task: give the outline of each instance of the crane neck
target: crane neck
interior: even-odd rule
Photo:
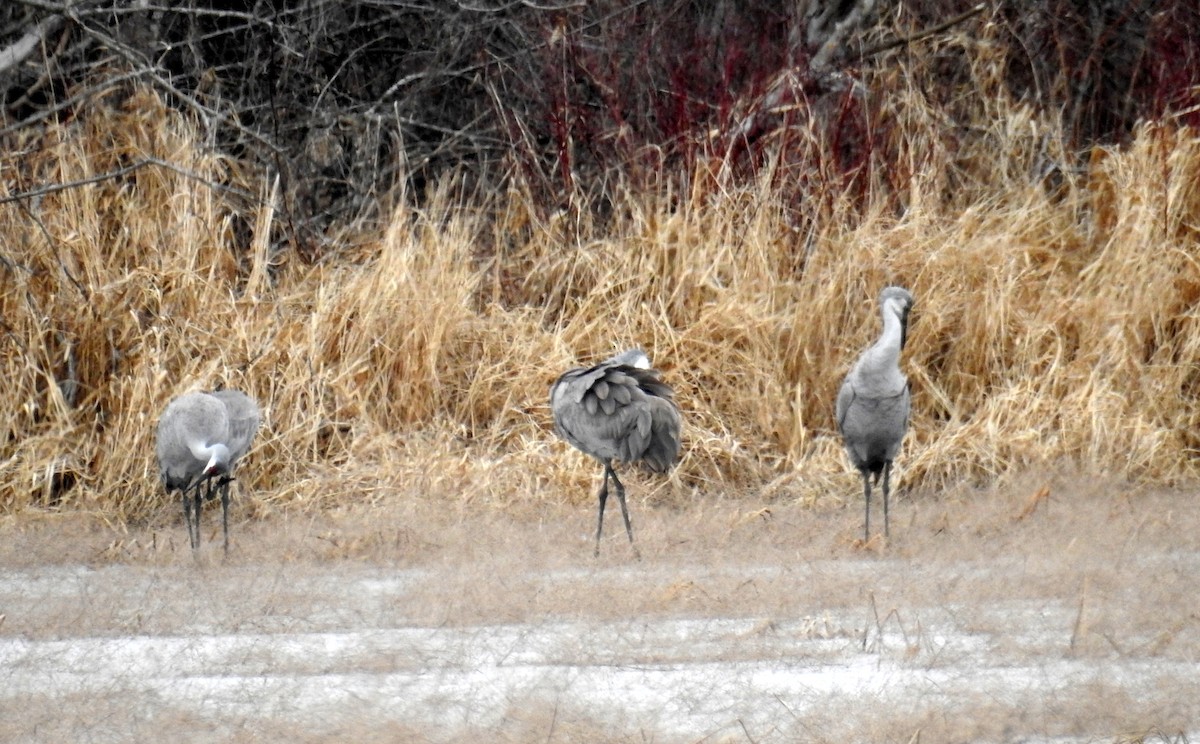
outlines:
[[[891,362],[898,365],[899,355],[905,343],[906,330],[905,321],[900,314],[885,305],[882,311],[883,330],[879,338],[874,346],[886,353]]]
[[[195,458],[206,463],[204,471],[205,476],[227,471],[229,466],[230,454],[226,445],[219,443],[208,444],[199,440],[190,440],[188,444],[189,449]]]
[[[871,395],[886,396],[899,392],[906,385],[906,379],[899,367],[899,358],[905,335],[904,323],[899,314],[885,307],[883,314],[883,331],[875,343],[864,352],[857,365],[857,375],[866,392]]]

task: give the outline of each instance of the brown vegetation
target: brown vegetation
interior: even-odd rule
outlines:
[[[1050,739],[1178,742],[1195,736],[1200,618],[1191,606],[1199,545],[1191,488],[1200,476],[1200,142],[1195,3],[1039,2],[967,8],[956,0],[904,4],[861,27],[764,3],[410,3],[304,1],[210,14],[203,0],[159,5],[21,0],[0,11],[0,89],[0,632],[0,738],[176,738],[468,741],[638,740],[871,741]],[[628,478],[642,562],[634,564],[618,531],[600,564],[590,558],[596,468],[551,434],[547,386],[563,368],[640,343],[675,388],[685,421],[683,461],[668,479]],[[913,386],[914,421],[900,458],[891,543],[859,545],[861,498],[831,420],[838,380],[879,328],[875,296],[894,281],[917,296],[903,362]],[[164,496],[153,459],[154,422],[171,396],[217,385],[244,388],[264,406],[264,426],[240,473],[230,557],[187,548],[177,502]],[[872,683],[835,692],[808,686],[808,673],[834,680],[852,666]],[[364,54],[399,25],[411,33],[373,62]],[[40,65],[16,54],[15,35],[40,41]],[[638,710],[651,686],[669,695],[661,710]],[[469,696],[497,679],[508,679],[499,699]],[[702,681],[685,689],[654,683],[677,673]],[[874,2],[825,4],[857,14]],[[205,549],[220,528],[203,519]],[[567,627],[561,647],[541,642]]]
[[[761,163],[749,173],[713,155],[658,185],[609,182],[602,212],[574,202],[557,211],[542,209],[517,169],[503,189],[478,194],[450,174],[419,195],[400,188],[385,219],[330,229],[331,251],[313,264],[270,239],[277,218],[277,185],[207,147],[196,124],[149,88],[122,89],[81,102],[70,120],[10,131],[0,163],[0,188],[11,197],[118,171],[120,176],[0,203],[0,379],[0,510],[78,509],[118,521],[139,520],[167,509],[151,456],[154,422],[168,399],[189,389],[236,385],[262,401],[266,416],[260,439],[239,474],[253,514],[415,495],[470,505],[591,499],[593,469],[549,434],[548,383],[568,365],[641,343],[676,388],[686,424],[684,461],[666,484],[638,484],[633,495],[676,504],[697,491],[836,503],[857,495],[830,418],[837,383],[853,356],[879,329],[874,297],[887,282],[906,284],[918,298],[904,362],[915,390],[912,432],[898,463],[901,487],[933,489],[964,480],[984,480],[1040,463],[1067,463],[1143,482],[1164,484],[1200,476],[1200,138],[1171,115],[1137,128],[1126,145],[1069,151],[1052,116],[1009,96],[1006,61],[985,24],[977,37],[954,28],[901,54],[894,66],[863,72],[871,113],[859,171],[817,157],[829,143],[811,122],[781,129],[779,150],[760,142]],[[945,55],[961,61],[959,96],[941,104],[923,89]]]

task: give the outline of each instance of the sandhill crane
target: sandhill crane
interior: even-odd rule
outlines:
[[[651,368],[649,357],[640,349],[633,348],[589,368],[574,368],[561,375],[551,388],[550,402],[557,434],[580,451],[597,459],[604,465],[604,480],[598,495],[599,501],[598,522],[594,555],[599,556],[604,514],[610,477],[615,485],[627,534],[635,555],[639,555],[633,540],[624,487],[612,466],[613,459],[626,463],[638,463],[655,472],[666,473],[676,462],[680,447],[681,416],[672,398],[672,389],[660,380],[660,372]]]
[[[200,536],[201,486],[207,484],[207,496],[211,498],[215,488],[221,491],[224,549],[228,553],[228,514],[229,488],[237,462],[248,450],[259,424],[259,409],[251,398],[238,390],[221,390],[212,393],[198,392],[187,393],[170,401],[160,418],[157,430],[156,453],[162,481],[168,492],[175,490],[181,492],[185,520],[192,549],[198,549]],[[189,490],[194,497],[189,501]]]
[[[890,286],[881,291],[879,302],[884,328],[879,339],[860,356],[841,385],[836,402],[836,420],[851,462],[861,473],[864,485],[865,511],[864,543],[869,539],[871,476],[877,485],[882,472],[885,538],[888,534],[888,507],[890,469],[907,430],[910,411],[910,393],[907,378],[899,368],[899,355],[906,342],[908,314],[914,302],[912,294],[902,287]]]

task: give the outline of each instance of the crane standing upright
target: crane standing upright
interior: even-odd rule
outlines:
[[[841,385],[836,401],[836,419],[848,456],[863,477],[865,505],[864,543],[870,539],[870,502],[873,476],[877,485],[881,472],[885,526],[884,533],[888,537],[888,509],[890,471],[908,427],[911,403],[908,380],[899,367],[899,355],[906,342],[908,317],[914,302],[912,294],[906,288],[891,286],[883,289],[878,299],[884,328],[877,341],[860,355]]]

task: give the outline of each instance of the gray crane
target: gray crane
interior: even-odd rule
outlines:
[[[228,515],[229,489],[236,463],[248,450],[259,425],[260,416],[258,407],[250,397],[237,390],[226,389],[211,393],[191,392],[176,398],[170,402],[159,419],[157,430],[156,453],[162,481],[168,492],[177,491],[181,492],[185,520],[192,549],[198,549],[200,537],[200,512],[203,498],[212,498],[216,490],[221,493],[224,549],[228,553]],[[201,486],[206,486],[208,492],[202,496]]]
[[[884,534],[888,537],[888,507],[890,471],[908,427],[910,411],[910,393],[908,381],[899,366],[899,355],[906,342],[908,316],[914,301],[912,294],[905,287],[889,286],[882,290],[878,300],[883,322],[883,332],[875,343],[861,354],[841,385],[836,402],[836,420],[850,460],[863,476],[865,511],[864,543],[869,540],[872,479],[878,485],[881,472],[885,527]]]
[[[624,487],[612,466],[613,459],[629,464],[638,463],[654,472],[665,473],[674,465],[679,456],[681,418],[670,387],[661,381],[659,372],[651,367],[650,360],[641,349],[633,348],[589,368],[574,368],[561,375],[551,387],[550,402],[557,434],[580,451],[597,459],[604,465],[604,480],[598,495],[599,501],[598,522],[594,555],[599,556],[604,514],[610,477],[615,486],[627,534],[635,555],[640,557],[633,540]]]

